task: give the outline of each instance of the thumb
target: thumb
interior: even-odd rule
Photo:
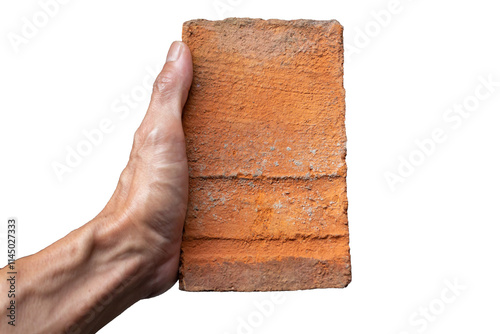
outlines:
[[[153,86],[153,92],[150,105],[144,121],[146,121],[150,118],[157,122],[168,121],[174,118],[180,119],[182,115],[182,109],[186,101],[191,84],[193,75],[193,70],[191,54],[187,45],[182,42],[174,42],[171,46],[167,56],[166,62],[156,80]]]
[[[193,76],[193,68],[191,54],[187,45],[182,42],[174,42],[171,46],[167,56],[166,62],[154,83],[151,101],[147,112],[136,134],[134,142],[138,144],[153,143],[171,144],[171,157],[178,157],[185,153],[184,142],[184,134],[182,128],[182,110],[187,99]],[[175,147],[175,144],[183,144]]]
[[[186,162],[185,140],[182,125],[182,110],[187,99],[193,76],[193,68],[190,50],[184,42],[174,42],[171,46],[164,66],[153,85],[153,91],[150,104],[147,113],[135,135],[132,155],[137,155],[145,158],[144,162],[150,166],[158,165],[158,167],[181,161],[185,166]]]

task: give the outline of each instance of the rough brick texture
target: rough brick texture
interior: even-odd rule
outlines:
[[[337,21],[293,21],[241,19],[228,19],[223,21],[198,20],[186,22],[183,28],[183,39],[192,51],[194,66],[194,79],[183,117],[190,173],[190,194],[181,254],[180,288],[189,291],[257,291],[344,287],[351,281],[346,186],[346,141],[344,121],[345,109],[343,81],[343,56],[342,27]]]

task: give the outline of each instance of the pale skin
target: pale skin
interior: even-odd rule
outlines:
[[[121,175],[116,190],[105,207],[94,219],[38,253],[18,260],[16,264],[18,275],[16,298],[17,318],[15,327],[8,325],[8,318],[4,315],[0,318],[0,333],[94,333],[139,300],[156,296],[163,293],[173,286],[177,280],[178,267],[183,226],[187,206],[188,188],[188,173],[184,134],[181,121],[183,109],[192,80],[192,63],[190,50],[183,42],[174,42],[169,51],[166,62],[154,85],[151,101],[145,117],[135,134],[129,161]],[[8,291],[7,267],[0,270],[0,291]],[[7,298],[0,298],[0,308],[4,314],[9,302]]]

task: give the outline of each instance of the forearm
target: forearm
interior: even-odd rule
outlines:
[[[16,266],[18,280],[16,290],[17,322],[15,327],[7,324],[8,319],[4,315],[0,324],[0,333],[93,333],[135,302],[147,296],[147,291],[139,285],[145,280],[144,274],[152,271],[148,268],[147,255],[140,239],[134,240],[132,225],[123,222],[111,221],[119,218],[97,218],[36,254],[17,261]],[[8,289],[6,278],[8,269],[1,269],[2,292],[7,293]],[[6,298],[1,298],[1,309],[7,310]]]

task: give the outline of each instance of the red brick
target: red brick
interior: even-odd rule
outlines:
[[[254,291],[344,287],[351,281],[348,228],[347,224],[345,106],[343,82],[343,54],[342,27],[337,21],[293,21],[241,19],[228,19],[223,21],[198,20],[186,22],[183,28],[183,39],[189,46],[193,55],[194,79],[183,117],[190,173],[190,194],[181,254],[180,288],[189,291],[216,290]]]

